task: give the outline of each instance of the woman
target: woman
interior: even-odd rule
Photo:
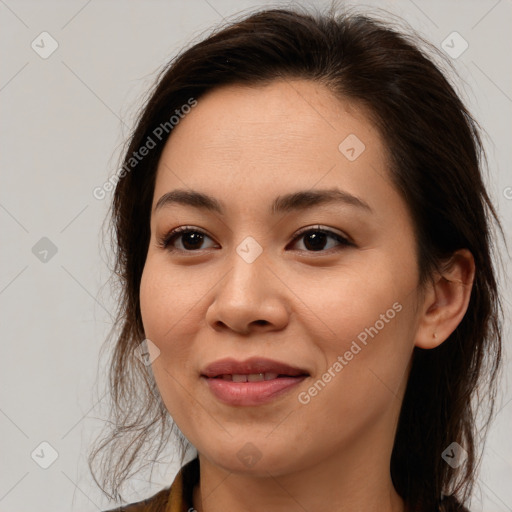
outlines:
[[[170,489],[119,510],[215,512],[221,510],[466,511],[478,462],[474,397],[476,386],[488,381],[486,411],[491,416],[501,353],[500,306],[491,254],[491,222],[499,223],[482,181],[480,163],[482,148],[476,124],[442,73],[411,39],[379,21],[361,15],[317,16],[281,9],[260,12],[222,29],[180,54],[161,75],[138,120],[118,178],[113,204],[118,273],[123,291],[111,377],[115,428],[90,458],[103,464],[102,486],[108,495],[118,497],[118,489],[148,440],[156,441],[159,454],[174,430],[182,442],[181,463],[190,444],[199,455],[181,468]]]

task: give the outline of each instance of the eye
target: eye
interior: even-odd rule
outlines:
[[[200,250],[205,238],[212,239],[202,231],[191,227],[184,226],[175,229],[165,235],[159,241],[159,247],[173,251],[195,252],[193,250]],[[293,242],[304,238],[303,244],[305,248],[306,252],[318,252],[333,248],[333,244],[329,247],[325,247],[329,239],[334,240],[338,246],[355,246],[347,238],[333,231],[318,226],[313,228],[307,228],[303,230],[294,238]],[[175,247],[174,243],[181,238],[181,247]]]
[[[187,252],[191,252],[195,250],[200,249],[205,237],[211,239],[211,238],[202,231],[185,226],[183,226],[173,230],[165,235],[162,239],[159,240],[159,246],[172,251],[179,250]],[[178,238],[184,238],[181,242],[182,247],[170,247]]]
[[[354,246],[354,244],[345,237],[340,234],[330,230],[316,226],[317,227],[304,229],[295,237],[294,241],[304,238],[303,246],[306,247],[306,252],[318,252],[333,248],[333,244],[329,247],[325,247],[329,239],[333,240],[342,246]]]

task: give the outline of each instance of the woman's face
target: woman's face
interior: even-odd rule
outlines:
[[[146,336],[161,351],[151,366],[165,406],[181,431],[205,458],[226,470],[256,474],[284,474],[350,453],[371,457],[380,450],[389,456],[418,326],[418,271],[412,221],[405,204],[391,183],[383,140],[361,108],[333,96],[324,86],[308,81],[278,81],[259,87],[227,86],[209,93],[175,126],[159,162],[151,218],[151,237],[140,289],[141,311]],[[299,370],[299,378],[286,368],[250,367],[248,371],[222,366],[212,373],[226,376],[205,378],[206,366],[227,357],[240,363],[252,358],[268,358]],[[190,231],[168,236],[173,229],[186,226]],[[208,203],[193,197],[195,193],[210,196]],[[165,195],[179,190],[190,194],[179,196]]]

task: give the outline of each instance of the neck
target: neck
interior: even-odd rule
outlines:
[[[304,512],[304,510],[330,510],[338,512],[352,512],[356,510],[365,510],[365,512],[405,512],[404,502],[393,487],[389,470],[390,450],[382,450],[382,437],[377,436],[372,443],[367,437],[364,443],[356,441],[325,458],[315,464],[300,464],[300,469],[283,475],[273,475],[270,469],[265,476],[256,476],[231,472],[214,464],[200,454],[200,482],[193,492],[193,505],[197,512],[218,512],[228,510],[258,511],[263,510],[286,510],[292,512]]]

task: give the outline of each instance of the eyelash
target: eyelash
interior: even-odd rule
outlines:
[[[169,245],[177,239],[181,235],[187,233],[198,233],[209,238],[212,238],[202,230],[188,226],[182,226],[171,231],[158,240],[158,246],[163,249],[167,249],[171,252],[180,252],[191,253],[200,252],[202,249],[194,250],[189,250],[170,248]],[[306,228],[298,233],[297,233],[292,242],[294,242],[308,234],[313,233],[322,233],[331,237],[338,241],[342,247],[356,246],[350,240],[333,231],[318,226]],[[303,252],[314,253],[323,253],[328,252],[334,248],[317,251],[311,251],[303,250]]]

